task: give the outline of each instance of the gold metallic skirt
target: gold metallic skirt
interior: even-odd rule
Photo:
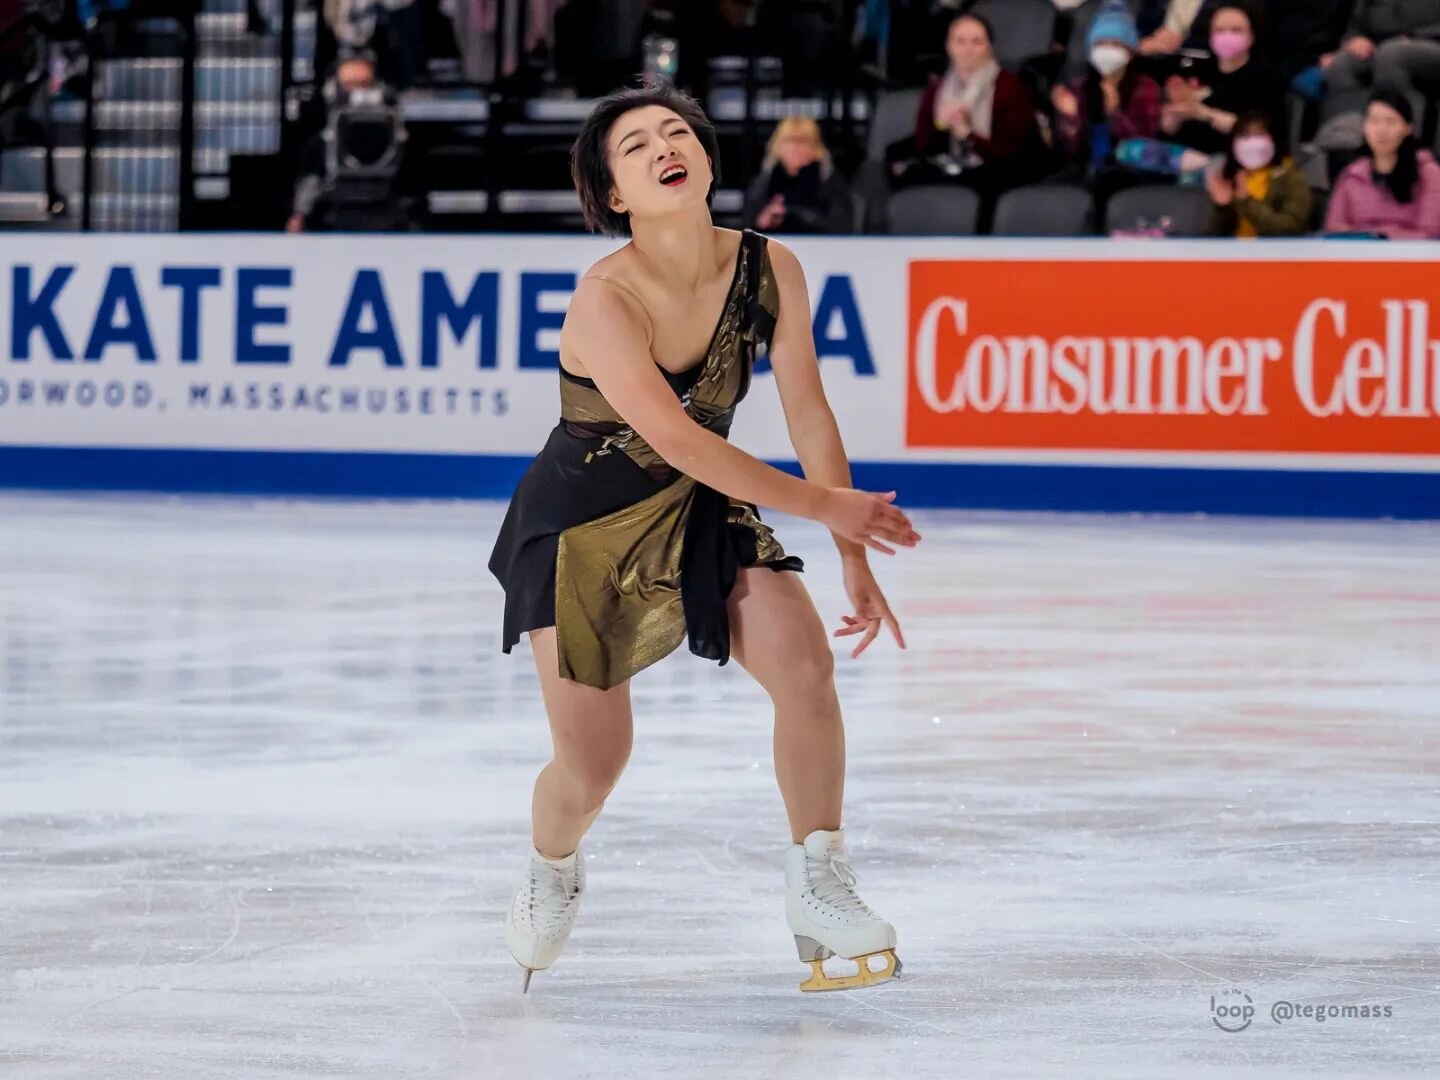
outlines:
[[[681,474],[663,482],[623,453],[593,454],[597,440],[575,435],[561,423],[518,484],[488,565],[506,592],[502,646],[506,654],[527,631],[555,625],[561,676],[600,689],[618,685],[670,653],[688,638],[691,653],[724,664],[731,653],[727,602],[740,567],[765,566],[777,571],[803,570],[802,560],[788,555],[753,506],[739,503]]]

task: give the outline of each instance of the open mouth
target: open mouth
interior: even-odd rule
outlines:
[[[685,183],[688,177],[688,172],[685,167],[677,164],[668,167],[660,174],[659,181],[662,185],[669,187],[675,187]]]

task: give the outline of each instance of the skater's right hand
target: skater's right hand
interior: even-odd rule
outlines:
[[[887,554],[895,553],[884,541],[905,547],[914,547],[921,538],[903,512],[892,504],[897,494],[893,491],[879,494],[847,488],[827,488],[818,519],[839,537]]]

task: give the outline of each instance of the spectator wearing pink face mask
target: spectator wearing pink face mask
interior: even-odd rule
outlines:
[[[1206,182],[1214,207],[1210,227],[1211,235],[1242,238],[1300,236],[1308,233],[1311,208],[1311,195],[1307,180],[1286,154],[1283,136],[1265,112],[1249,112],[1237,118],[1225,163],[1207,174]]]
[[[1279,78],[1254,54],[1257,20],[1248,4],[1236,2],[1216,6],[1209,24],[1209,40],[1212,57],[1189,72],[1173,76],[1166,82],[1166,103],[1162,111],[1162,130],[1178,144],[1213,156],[1225,153],[1238,115],[1261,110],[1277,121],[1283,114],[1284,93]]]

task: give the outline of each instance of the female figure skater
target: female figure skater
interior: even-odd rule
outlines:
[[[824,396],[812,335],[808,293],[800,264],[788,249],[757,234],[715,228],[709,211],[719,150],[713,128],[695,101],[669,88],[618,91],[598,103],[573,147],[572,172],[588,225],[631,242],[595,264],[577,285],[561,334],[561,419],[515,492],[489,564],[505,591],[503,651],[529,633],[554,744],[554,758],[538,775],[532,803],[534,850],[509,912],[506,942],[526,976],[554,964],[570,934],[586,879],[579,844],[620,776],[632,744],[629,679],[688,640],[692,653],[724,664],[732,654],[769,694],[775,705],[774,761],[792,833],[786,865],[786,917],[813,975],[802,989],[833,989],[882,981],[898,971],[895,931],[857,897],[840,830],[845,742],[825,629],[796,571],[802,570],[755,511],[756,503],[825,523],[842,553],[845,586],[855,610],[835,636],[861,635],[857,657],[886,626],[903,649],[902,633],[867,563],[867,547],[889,554],[920,539],[892,498],[853,489],[837,425]],[[779,471],[731,445],[726,438],[759,347],[767,345],[792,440],[807,480]],[[858,974],[831,978],[819,963],[833,954],[857,960]]]

